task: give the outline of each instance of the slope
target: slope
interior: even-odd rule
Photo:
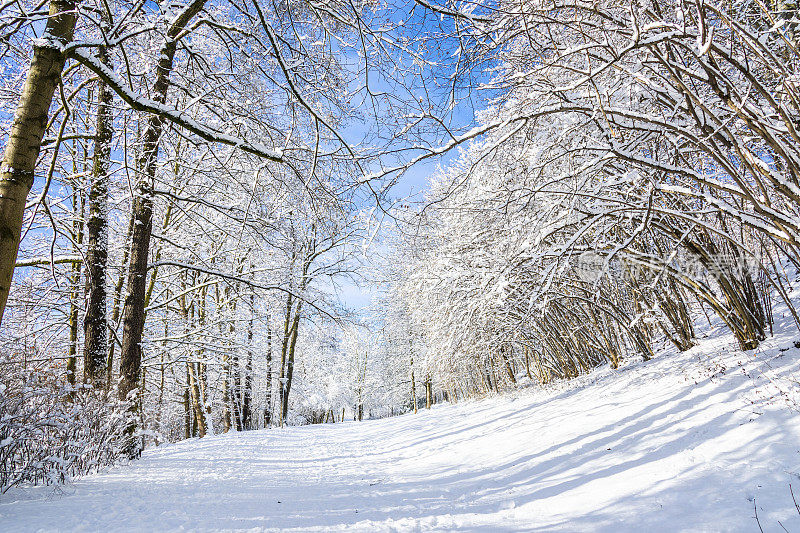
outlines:
[[[16,489],[0,499],[0,531],[88,531],[111,530],[172,531],[251,531],[274,530],[321,531],[475,531],[643,531],[759,531],[800,531],[800,512],[793,502],[790,483],[800,499],[800,433],[796,376],[800,376],[800,349],[795,347],[793,334],[775,335],[754,352],[738,352],[731,336],[711,334],[699,346],[681,355],[667,351],[652,361],[630,363],[615,371],[606,367],[574,381],[471,402],[438,406],[429,411],[382,420],[299,427],[209,437],[148,450],[142,460],[82,479],[54,493],[51,487]]]

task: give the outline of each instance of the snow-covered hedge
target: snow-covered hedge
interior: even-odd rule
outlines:
[[[0,358],[0,493],[18,484],[50,484],[63,483],[73,477],[89,473],[101,467],[114,463],[120,456],[125,413],[121,408],[108,402],[103,394],[89,389],[75,389],[63,381],[63,374],[49,367],[23,368],[19,361]]]

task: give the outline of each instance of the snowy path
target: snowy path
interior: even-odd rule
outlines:
[[[791,482],[800,498],[800,419],[786,407],[787,376],[797,373],[800,350],[777,350],[791,345],[789,338],[770,340],[756,357],[733,350],[727,337],[684,354],[631,365],[615,372],[604,369],[570,384],[562,384],[545,391],[527,390],[514,395],[435,408],[431,411],[384,420],[224,435],[171,445],[147,452],[141,461],[83,479],[55,495],[47,488],[17,490],[0,498],[0,531],[104,531],[111,530],[176,531],[348,530],[371,531],[479,530],[484,531],[678,531],[757,531],[753,498],[765,531],[781,531],[778,520],[790,531],[800,531],[800,519],[787,487]]]

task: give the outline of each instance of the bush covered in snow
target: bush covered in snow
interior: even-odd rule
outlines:
[[[105,398],[104,393],[86,388],[75,388],[64,381],[63,374],[51,367],[25,368],[19,361],[0,358],[0,493],[18,484],[48,484],[63,483],[73,477],[89,473],[101,467],[112,464],[121,456],[125,411]]]

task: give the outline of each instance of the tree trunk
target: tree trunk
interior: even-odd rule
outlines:
[[[70,309],[68,321],[69,329],[69,341],[67,365],[67,374],[68,383],[74,388],[76,384],[77,361],[78,325],[78,306],[75,300],[78,295],[78,290],[74,289],[70,289]],[[80,263],[76,263],[72,265],[72,269],[70,281],[74,288],[79,282],[80,276]],[[71,398],[74,394],[74,390],[70,392]]]
[[[267,338],[266,371],[266,394],[264,412],[264,427],[269,428],[271,424],[272,416],[272,334],[269,321],[269,316],[267,316],[266,328]]]
[[[238,351],[238,347],[235,342],[236,334],[235,320],[236,316],[236,304],[235,301],[228,304],[232,314],[228,333],[229,337],[229,341],[232,347],[231,365],[231,375],[233,383],[233,392],[232,396],[233,404],[233,410],[235,426],[237,431],[242,431],[243,427],[242,420],[242,391],[241,368]],[[226,290],[226,299],[230,302],[228,291]]]
[[[206,419],[203,407],[204,401],[202,397],[203,391],[198,383],[200,372],[200,363],[187,363],[190,387],[191,399],[191,403],[195,422],[197,429],[197,436],[203,438],[206,434]]]
[[[137,184],[133,206],[133,225],[128,272],[128,287],[122,320],[123,334],[120,358],[120,381],[118,394],[121,400],[128,400],[128,395],[136,389],[140,374],[142,355],[142,338],[144,330],[146,279],[152,224],[154,178],[156,174],[160,139],[163,129],[164,119],[157,115],[151,115],[147,122],[142,144],[142,154],[137,164],[140,177]],[[203,7],[205,0],[196,0],[180,13],[168,31],[166,42],[160,51],[156,79],[152,92],[154,101],[160,105],[166,102],[178,37],[188,23]],[[130,449],[128,454],[137,458],[142,450]],[[132,409],[138,409],[139,398],[132,399]],[[135,428],[131,426],[127,433],[132,433]]]
[[[6,306],[20,242],[24,210],[28,193],[33,185],[35,168],[48,120],[49,109],[65,63],[65,56],[60,47],[72,41],[76,18],[76,6],[74,1],[51,0],[44,33],[49,39],[38,39],[33,46],[33,55],[0,166],[0,324]]]
[[[526,374],[528,378],[528,379],[533,380],[530,370],[530,361],[529,350],[527,346],[524,347],[525,363]]]
[[[413,411],[416,415],[417,411],[416,384],[415,379],[413,363],[413,353],[410,358],[410,368],[411,390],[411,397],[412,401]]]
[[[284,425],[288,416],[288,404],[292,381],[296,343],[298,337],[300,316],[302,304],[298,303],[290,331],[290,341],[288,351],[286,366],[286,373],[285,378],[282,384],[281,409],[281,425]]]
[[[160,435],[162,424],[164,397],[165,387],[166,386],[165,377],[165,356],[163,351],[160,357],[160,370],[159,391],[156,421],[156,427]],[[165,318],[165,340],[168,336],[168,323]],[[159,444],[158,437],[157,436],[155,442],[158,447]],[[166,339],[164,342],[164,351],[166,348]]]
[[[208,391],[208,379],[207,364],[205,361],[205,350],[201,345],[197,354],[196,372],[195,377],[199,393],[197,403],[202,424],[203,434],[213,434],[213,429],[211,417],[211,407],[208,401],[209,396]],[[198,325],[201,330],[205,330],[207,303],[207,286],[200,290],[197,315],[198,319]]]
[[[232,412],[236,410],[236,397],[235,392],[233,402],[231,398],[231,389],[232,373],[236,371],[232,365],[231,354],[230,339],[228,339],[228,345],[223,356],[223,372],[224,376],[223,383],[223,433],[227,433],[233,426]],[[219,312],[224,304],[220,295],[219,286],[215,286],[215,306]],[[225,339],[223,322],[219,321],[220,339]],[[226,287],[225,293],[227,301],[229,290]],[[237,431],[238,429],[238,418],[237,416]]]
[[[426,401],[426,409],[430,409],[433,404],[432,382],[430,377],[425,381]]]
[[[513,385],[517,383],[515,375],[508,357],[506,353],[505,349],[501,348],[500,353],[501,357],[503,360],[506,371],[510,381]]]
[[[284,321],[283,336],[281,346],[280,371],[278,381],[279,385],[278,412],[278,425],[283,427],[284,421],[284,415],[283,415],[286,391],[285,392],[287,358],[291,332],[292,317],[291,313],[293,305],[293,301],[292,294],[288,294]]]
[[[86,296],[87,306],[84,322],[84,381],[96,388],[102,388],[108,376],[106,366],[108,350],[106,295],[106,280],[108,249],[108,179],[113,131],[111,108],[113,93],[101,79],[98,84],[98,101],[93,166],[89,191],[89,217],[87,222],[86,283]],[[98,48],[98,59],[105,65],[109,65],[108,53],[104,45]],[[108,17],[104,10],[101,16],[104,26],[107,26]]]
[[[192,396],[192,387],[191,364],[188,360],[187,355],[184,395],[184,406],[185,438],[189,438],[195,435],[195,427],[192,415],[192,405],[190,400]],[[183,330],[184,336],[188,336],[190,330],[189,307],[187,301],[186,292],[187,284],[185,270],[181,276],[181,295],[179,299],[180,312],[183,320]]]
[[[255,309],[254,300],[255,296],[251,292],[250,299],[250,320],[248,325],[247,338],[247,352],[244,373],[244,387],[242,401],[242,425],[245,430],[253,429],[252,424],[252,382],[253,360],[253,349],[254,321]]]
[[[140,182],[134,204],[134,226],[131,245],[130,261],[128,271],[128,286],[123,315],[123,334],[120,355],[120,381],[118,394],[121,400],[126,400],[131,392],[135,390],[139,379],[142,355],[141,343],[144,325],[144,309],[146,276],[152,220],[152,184]]]
[[[68,382],[74,387],[70,394],[70,398],[74,398],[77,378],[77,363],[79,320],[79,309],[80,285],[82,269],[82,262],[72,263],[70,281],[69,345],[68,360],[67,360]],[[74,214],[71,237],[78,250],[83,242],[83,220],[85,207],[83,198],[76,184],[72,197]],[[77,167],[72,169],[77,172]]]
[[[226,353],[223,357],[223,371],[224,375],[223,386],[223,433],[227,433],[232,427],[230,388],[231,373],[230,356]]]
[[[188,365],[187,366],[186,382],[183,393],[184,415],[184,437],[187,439],[192,436],[192,429],[191,424],[192,420],[190,406],[190,381]]]

